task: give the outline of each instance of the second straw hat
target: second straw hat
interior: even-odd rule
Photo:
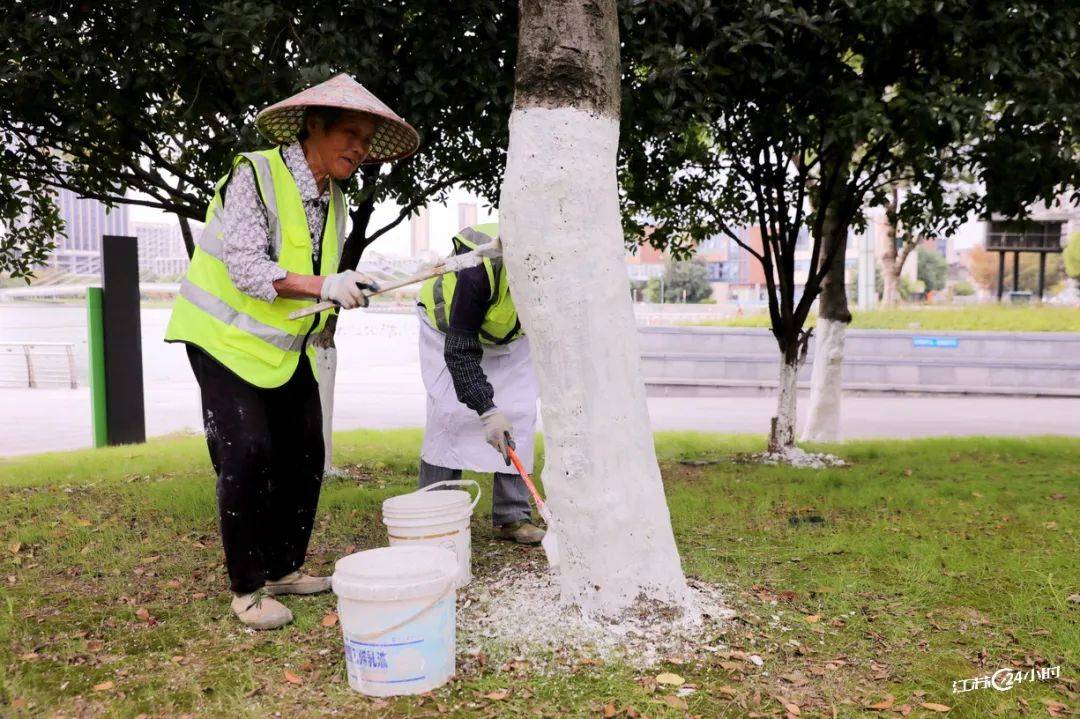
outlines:
[[[363,164],[382,163],[410,156],[418,149],[420,141],[416,130],[363,86],[347,74],[342,73],[270,106],[259,112],[256,118],[256,126],[261,134],[275,144],[293,143],[302,126],[307,108],[314,106],[332,107],[367,113],[379,119],[379,125],[372,139],[370,151]]]

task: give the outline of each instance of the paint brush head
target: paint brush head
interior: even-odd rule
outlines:
[[[500,240],[496,238],[491,241],[480,245],[470,252],[448,258],[443,264],[445,271],[453,272],[477,266],[486,258],[500,257],[502,253],[502,248]]]

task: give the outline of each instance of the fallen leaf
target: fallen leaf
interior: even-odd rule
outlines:
[[[656,676],[656,680],[658,684],[663,684],[676,686],[680,686],[685,682],[684,678],[679,675],[669,672],[665,672]]]
[[[688,706],[685,700],[673,695],[667,695],[663,697],[664,703],[673,708],[685,710]]]
[[[1066,499],[1066,495],[1062,493],[1053,493],[1048,497],[1053,500],[1062,500]]]
[[[328,612],[322,619],[321,623],[323,627],[331,627],[335,626],[338,622],[338,617],[337,613],[333,612]]]
[[[18,554],[22,546],[21,542],[14,542],[9,545],[9,549],[12,554]]]
[[[981,498],[985,495],[977,491],[972,491],[971,495],[977,498]]]
[[[910,704],[902,704],[894,711],[898,711],[902,716],[906,716],[910,715],[913,710]]]
[[[817,614],[809,615],[804,617],[805,621],[810,624],[817,623],[821,619],[821,615]]]
[[[260,684],[255,687],[244,694],[244,698],[250,699],[259,693],[265,688],[265,684]]]
[[[628,719],[639,719],[641,715],[633,706],[627,706],[624,710],[625,714]]]
[[[510,694],[510,690],[506,689],[494,691],[482,695],[483,697],[493,701],[498,701],[505,700]]]
[[[1080,594],[1072,594],[1067,597],[1067,601],[1070,603],[1080,603]]]
[[[111,690],[114,686],[114,682],[110,680],[94,685],[92,689],[96,692],[103,692]]]
[[[76,524],[81,527],[87,527],[92,526],[92,521],[85,519],[77,519]]]
[[[886,710],[891,709],[895,702],[895,698],[893,695],[889,694],[881,701],[868,705],[868,708],[874,710]]]
[[[145,621],[148,621],[150,617],[149,611],[144,607],[141,607],[135,611],[135,616]]]
[[[294,673],[287,669],[283,671],[283,677],[286,682],[296,685],[299,685],[303,683],[303,679]]]
[[[20,661],[31,661],[35,660],[39,658],[39,654],[35,652],[28,652],[19,656]]]
[[[617,714],[617,709],[614,703],[609,703],[603,707],[603,717],[609,719]]]
[[[784,708],[792,715],[798,716],[802,713],[798,705],[791,703],[785,703]]]
[[[180,589],[182,585],[179,580],[173,579],[166,582],[166,586],[171,589]]]
[[[716,691],[727,696],[733,697],[737,695],[737,691],[734,687],[727,685],[719,687]]]
[[[942,704],[925,702],[919,705],[926,710],[943,713],[950,711],[951,707]]]
[[[1049,521],[1044,524],[1044,528],[1050,530],[1056,530],[1058,525],[1055,521]]]

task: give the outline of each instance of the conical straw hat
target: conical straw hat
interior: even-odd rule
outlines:
[[[323,106],[363,112],[379,118],[380,122],[372,141],[369,154],[362,164],[372,164],[396,160],[412,155],[419,148],[419,137],[416,130],[364,87],[347,74],[340,74],[322,83],[316,85],[260,111],[256,118],[256,125],[261,134],[276,144],[293,143],[303,124],[306,108],[313,106]]]

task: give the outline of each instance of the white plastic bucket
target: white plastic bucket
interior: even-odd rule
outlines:
[[[453,676],[455,669],[455,580],[458,570],[457,557],[450,551],[441,547],[411,546],[378,548],[349,555],[337,561],[332,579],[333,589],[338,598],[338,612],[343,634],[348,682],[353,689],[367,695],[384,696],[425,693],[443,685]]]
[[[423,545],[443,547],[454,552],[458,559],[459,571],[456,587],[461,589],[471,581],[471,534],[470,527],[472,512],[480,499],[481,493],[479,485],[473,480],[449,480],[435,483],[415,492],[389,498],[383,502],[383,522],[387,527],[390,546],[419,546]],[[476,487],[476,496],[472,500],[468,492],[460,490],[428,491],[447,486],[469,486]]]

